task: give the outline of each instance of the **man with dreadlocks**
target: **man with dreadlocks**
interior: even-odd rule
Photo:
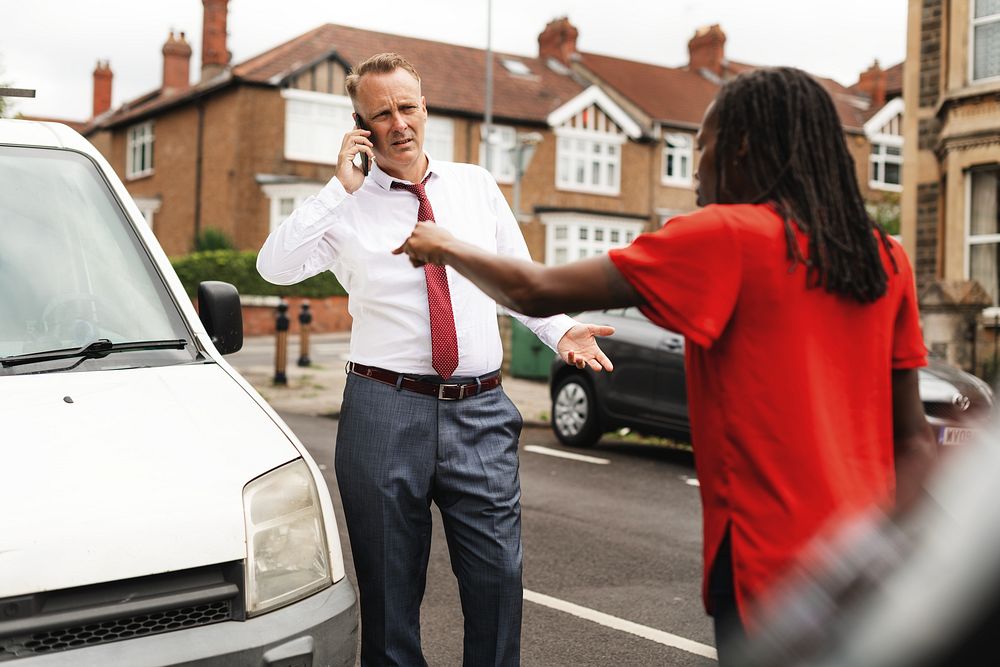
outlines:
[[[704,209],[668,220],[664,227],[604,256],[552,268],[487,255],[453,238],[441,228],[421,223],[398,252],[406,252],[414,263],[449,264],[503,304],[529,315],[636,305],[656,324],[685,334],[689,406],[694,450],[704,511],[704,596],[707,610],[714,617],[721,664],[732,664],[727,637],[740,638],[749,619],[747,608],[787,571],[805,544],[833,521],[874,506],[907,506],[917,497],[937,451],[919,399],[916,369],[926,363],[910,264],[901,247],[867,216],[836,111],[827,92],[806,73],[790,67],[747,72],[726,83],[708,108],[699,134],[698,203]]]

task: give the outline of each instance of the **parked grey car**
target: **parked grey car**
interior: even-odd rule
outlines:
[[[626,427],[638,433],[686,440],[690,438],[685,381],[683,336],[653,324],[636,308],[583,312],[579,320],[616,327],[616,334],[601,341],[602,347],[616,366],[612,373],[596,373],[575,368],[555,358],[550,371],[550,391],[552,399],[551,423],[557,438],[564,444],[575,447],[590,447],[597,443],[604,433]],[[983,380],[937,359],[931,359],[929,365],[919,371],[920,392],[928,420],[933,427],[939,443],[946,445],[961,444],[974,438],[993,409],[993,391]]]

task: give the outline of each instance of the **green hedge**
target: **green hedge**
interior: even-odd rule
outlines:
[[[295,296],[313,298],[321,298],[329,296],[341,296],[347,294],[331,272],[325,272],[294,285],[282,286],[272,284],[263,279],[256,270],[256,253],[251,251],[221,250],[215,250],[194,253],[179,257],[171,258],[171,263],[189,295],[195,297],[199,282],[207,280],[216,280],[232,283],[243,295],[281,296]]]

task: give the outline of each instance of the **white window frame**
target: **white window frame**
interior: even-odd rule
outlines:
[[[876,138],[871,140],[871,146],[873,150],[869,152],[869,188],[897,192],[902,191],[902,176],[903,158],[902,154],[903,138],[889,135],[880,135]],[[900,183],[896,184],[885,181],[885,164],[894,164],[899,165]],[[872,168],[876,163],[879,167],[879,179],[873,179],[872,174]],[[899,155],[891,155],[887,152],[889,147],[899,148]]]
[[[297,183],[273,183],[260,186],[262,190],[269,200],[269,232],[273,231],[289,216],[281,211],[281,200],[286,199],[293,199],[292,211],[298,208],[308,197],[317,195],[324,185],[318,182],[299,182]]]
[[[331,165],[336,165],[344,135],[354,127],[353,106],[348,96],[293,89],[283,89],[281,94],[285,101],[285,120],[284,159]]]
[[[150,229],[154,229],[154,221],[155,215],[160,209],[162,203],[160,197],[133,197],[134,202],[142,214],[145,221]]]
[[[897,192],[902,191],[902,179],[904,140],[902,133],[903,117],[905,106],[902,98],[898,97],[889,101],[864,124],[864,131],[870,145],[867,167],[869,189]],[[900,172],[900,184],[885,182],[885,167],[887,163],[898,164]],[[879,164],[879,179],[873,178],[872,171],[875,164]],[[888,155],[888,147],[898,148],[900,155]]]
[[[971,169],[965,172],[965,228],[964,232],[965,240],[964,267],[964,275],[966,280],[971,280],[971,255],[973,246],[1000,244],[1000,231],[990,234],[972,234],[971,230],[972,220],[972,189],[973,175],[979,171],[993,171],[1000,180],[1000,166],[993,165],[984,169]]]
[[[136,179],[150,175],[154,173],[154,148],[155,138],[153,121],[147,121],[129,127],[127,131],[126,176],[128,180]]]
[[[452,118],[433,115],[428,115],[425,131],[424,142],[424,151],[432,158],[437,160],[454,161],[454,122]]]
[[[545,260],[546,265],[557,265],[605,253],[610,249],[626,246],[644,231],[644,223],[638,220],[597,215],[572,213],[545,213],[540,218],[546,229]],[[560,249],[564,251],[563,260],[559,261]]]
[[[620,194],[622,151],[627,139],[626,135],[576,128],[560,127],[555,130],[557,148],[555,177],[557,189],[562,190],[616,196]],[[595,145],[600,147],[597,157],[599,182],[595,183],[588,176],[588,172],[592,173],[595,154],[592,149]],[[573,176],[582,165],[585,181],[581,182]],[[608,165],[614,165],[614,175],[610,183],[607,177]],[[583,141],[585,146],[582,151],[576,149],[577,143]],[[572,147],[567,152],[566,146]]]
[[[491,136],[489,140],[480,142],[479,152],[480,166],[488,170],[494,177],[497,183],[510,184],[514,182],[516,174],[514,159],[514,154],[517,144],[517,132],[515,126],[501,125],[490,125]],[[489,159],[492,154],[493,160]]]
[[[975,17],[975,13],[977,0],[971,0],[969,15],[970,19],[969,38],[969,81],[976,84],[987,82],[1000,81],[1000,73],[992,76],[980,78],[975,78],[975,52],[976,42],[975,33],[977,27],[993,23],[1000,22],[1000,12],[977,18]]]
[[[669,132],[665,134],[662,153],[661,176],[661,184],[665,185],[690,187],[692,184],[694,147],[694,140],[692,135],[680,132]],[[669,157],[673,158],[672,164],[676,170],[679,164],[681,167],[681,173],[668,173],[668,165],[671,164]],[[681,144],[686,142],[687,146],[677,145],[671,145],[671,142]]]

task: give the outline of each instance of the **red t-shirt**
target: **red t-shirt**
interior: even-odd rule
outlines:
[[[610,259],[648,303],[641,309],[654,323],[685,335],[688,398],[694,451],[704,514],[704,595],[709,569],[729,523],[737,604],[743,609],[786,572],[803,545],[835,518],[868,507],[873,503],[891,504],[895,490],[891,371],[927,364],[910,265],[901,245],[891,242],[898,274],[884,248],[881,255],[889,278],[887,294],[870,305],[808,286],[801,262],[790,272],[783,221],[769,205],[714,205],[689,215],[673,218],[658,231],[640,236],[629,247],[609,252]],[[808,239],[797,230],[798,241],[805,255]]]

